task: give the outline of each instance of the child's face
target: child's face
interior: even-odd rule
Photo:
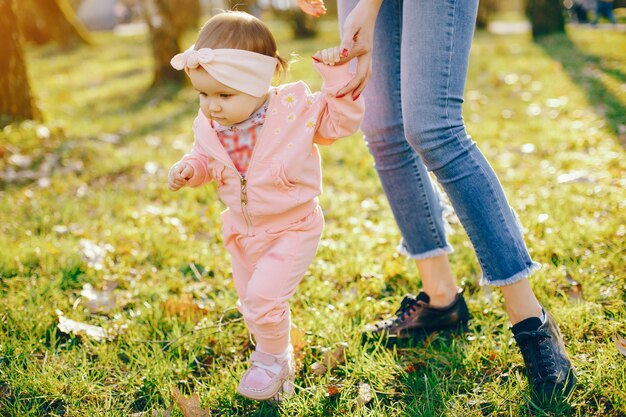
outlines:
[[[244,121],[265,102],[266,97],[255,97],[229,87],[219,82],[203,69],[199,67],[198,68],[189,70],[189,77],[194,87],[199,93],[201,110],[206,117],[215,121],[220,125],[225,126],[229,126]]]

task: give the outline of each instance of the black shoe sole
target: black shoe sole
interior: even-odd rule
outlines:
[[[388,347],[396,346],[403,347],[408,347],[413,344],[421,341],[431,334],[438,332],[443,332],[447,334],[452,334],[459,335],[468,331],[469,329],[468,322],[464,321],[452,325],[441,327],[428,329],[422,328],[416,328],[403,332],[399,335],[394,334],[376,333],[372,333],[362,332],[362,342],[378,342]]]

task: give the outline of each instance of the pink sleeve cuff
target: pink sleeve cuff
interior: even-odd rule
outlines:
[[[334,95],[342,88],[350,82],[354,75],[354,74],[350,72],[350,67],[349,62],[341,65],[330,66],[319,62],[314,62],[314,67],[322,77],[324,81],[322,88],[322,91]]]

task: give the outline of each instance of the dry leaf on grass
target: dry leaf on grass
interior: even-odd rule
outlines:
[[[626,339],[619,335],[616,335],[615,338],[615,343],[618,350],[621,353],[625,356],[626,356]]]
[[[573,279],[573,277],[567,272],[565,277],[569,285],[567,289],[567,293],[570,300],[576,302],[583,302],[583,295],[582,284]]]
[[[372,391],[370,385],[366,383],[360,383],[359,386],[359,393],[357,399],[357,406],[361,407],[365,405],[371,401],[373,397],[372,396]]]
[[[172,394],[182,413],[184,417],[210,417],[210,412],[202,408],[201,408],[199,399],[198,394],[194,392],[191,397],[186,397],[182,395],[178,388],[174,387],[172,389]]]
[[[186,320],[196,321],[208,314],[208,310],[194,301],[192,294],[186,293],[176,298],[170,298],[163,303],[163,306],[169,315],[178,316]]]
[[[325,395],[325,396],[330,397],[337,395],[341,392],[342,388],[342,386],[338,385],[328,385],[327,388]]]
[[[108,337],[106,330],[101,327],[80,322],[79,322],[66,318],[60,310],[57,310],[58,325],[57,326],[60,331],[67,334],[73,334],[77,336],[86,336],[95,340],[98,341],[105,339]]]
[[[345,362],[345,350],[348,345],[346,342],[342,342],[334,351],[328,348],[324,350],[324,357],[321,362],[317,362],[311,365],[311,368],[314,375],[319,376],[324,374],[328,371]]]
[[[290,331],[290,340],[293,347],[294,355],[295,361],[296,359],[296,364],[301,363],[304,356],[304,348],[307,343],[305,337],[305,332],[292,324]]]

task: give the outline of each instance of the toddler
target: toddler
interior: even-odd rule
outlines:
[[[251,354],[249,368],[240,381],[238,392],[245,397],[257,400],[277,399],[292,392],[295,368],[290,340],[290,314],[289,301],[315,255],[324,224],[323,214],[318,204],[318,196],[321,191],[321,164],[317,144],[330,144],[336,139],[354,134],[359,128],[364,108],[361,99],[348,95],[339,99],[334,95],[353,78],[346,64],[340,64],[339,47],[317,52],[314,65],[324,80],[322,92],[312,93],[303,81],[271,87],[273,76],[286,71],[287,62],[279,56],[274,38],[265,24],[251,15],[241,12],[226,12],[213,17],[202,28],[194,46],[173,58],[171,62],[176,69],[185,70],[199,96],[200,108],[193,124],[194,142],[192,150],[170,169],[168,183],[170,190],[175,191],[184,186],[197,187],[216,180],[219,197],[228,207],[222,214],[224,243],[231,256],[233,278],[239,299],[238,307],[256,343],[256,350]]]

